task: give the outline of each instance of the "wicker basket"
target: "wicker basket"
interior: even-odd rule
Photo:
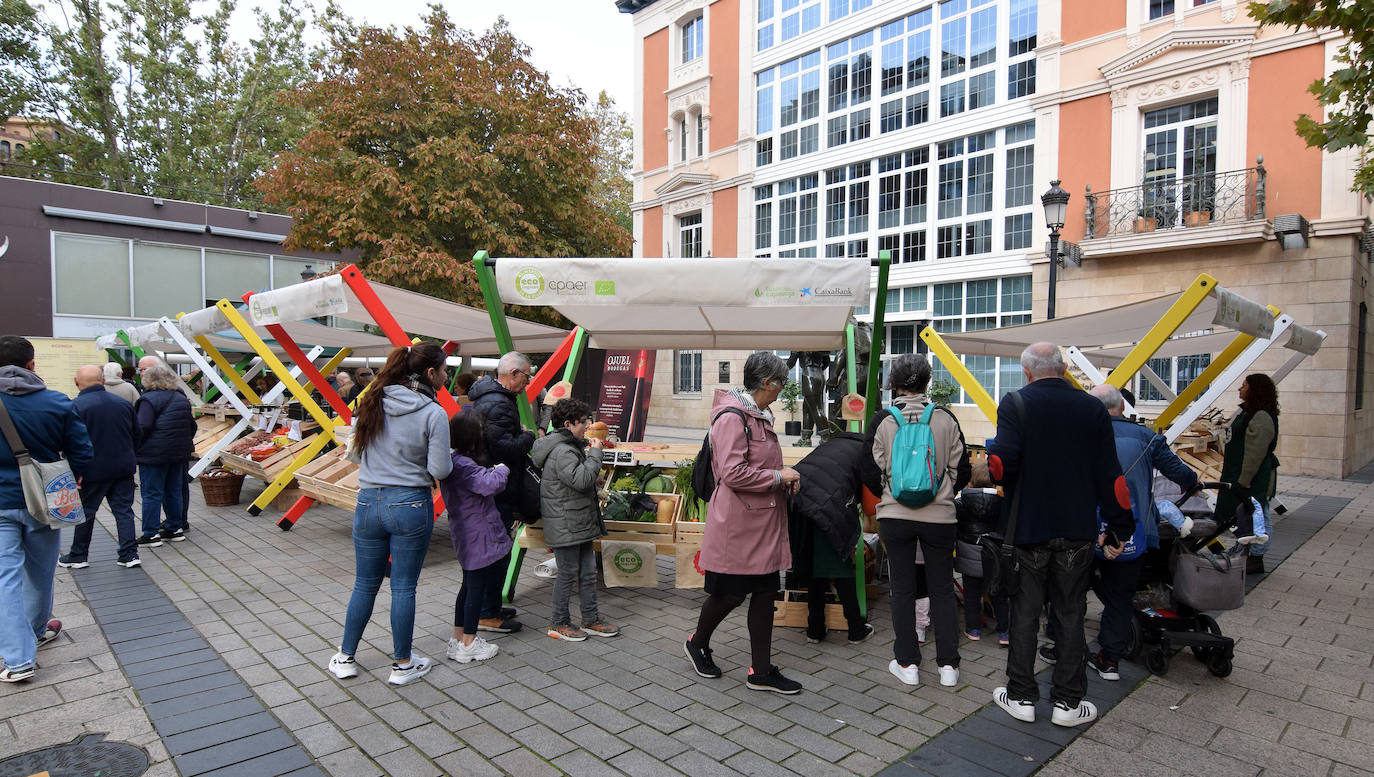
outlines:
[[[230,506],[239,504],[241,491],[245,478],[244,474],[218,467],[214,467],[208,470],[198,478],[202,490],[204,501],[207,506]]]

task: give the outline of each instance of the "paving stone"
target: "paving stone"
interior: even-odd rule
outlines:
[[[501,755],[494,759],[494,764],[509,774],[525,777],[556,777],[562,773],[543,759],[527,750],[521,749]]]
[[[335,752],[353,749],[352,742],[337,728],[330,723],[325,722],[293,729],[294,734],[305,748],[317,759]]]
[[[671,777],[683,775],[670,767],[666,764],[640,751],[629,751],[610,760],[609,764],[631,777]]]
[[[660,760],[667,760],[688,749],[687,745],[649,725],[640,725],[619,733],[620,737],[638,749]]]
[[[447,777],[443,770],[413,748],[407,747],[387,753],[377,758],[377,762],[389,775],[406,775],[406,777]]]
[[[174,759],[179,770],[188,777],[218,770],[273,753],[295,747],[295,741],[285,732],[276,729],[226,742],[178,756]],[[298,764],[294,769],[306,764]]]
[[[598,777],[609,774],[623,774],[618,770],[609,769],[605,763],[586,751],[578,750],[559,757],[552,763],[571,777]]]
[[[459,740],[463,742],[483,756],[492,757],[511,750],[519,746],[517,742],[488,723],[483,723],[455,732]]]
[[[215,724],[164,738],[163,743],[171,754],[178,755],[189,753],[241,738],[277,729],[278,725],[277,720],[267,712],[262,712],[250,716]]]
[[[753,777],[798,777],[798,773],[784,767],[775,762],[750,751],[743,751],[728,759],[725,764],[739,773]]]

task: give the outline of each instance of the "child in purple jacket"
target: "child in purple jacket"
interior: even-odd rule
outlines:
[[[463,582],[456,599],[453,637],[448,641],[447,658],[463,663],[485,660],[497,655],[498,647],[477,636],[481,608],[491,587],[500,585],[502,569],[500,561],[512,547],[512,541],[502,522],[493,497],[504,488],[509,474],[507,466],[499,462],[495,467],[485,467],[487,446],[481,418],[474,412],[460,412],[450,419],[450,443],[452,450],[453,471],[440,484],[447,511],[452,545],[463,570]]]

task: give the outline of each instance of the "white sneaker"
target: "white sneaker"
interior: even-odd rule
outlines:
[[[957,667],[947,665],[939,667],[940,680],[941,686],[952,687],[957,685],[959,681],[960,673]]]
[[[1097,718],[1097,708],[1090,702],[1082,700],[1076,708],[1070,708],[1063,700],[1055,703],[1052,715],[1052,723],[1065,727],[1072,727],[1091,722]]]
[[[467,645],[456,639],[449,640],[446,656],[450,659],[463,663],[468,663],[472,661],[482,661],[494,657],[499,651],[499,647],[479,637],[475,637],[471,643]]]
[[[340,652],[334,655],[330,660],[328,666],[328,671],[339,679],[346,679],[358,676],[359,670],[356,662],[352,656],[348,656]]]
[[[1033,723],[1035,719],[1035,706],[1033,702],[1010,699],[1006,687],[996,687],[993,692],[993,699],[996,704],[1014,718],[1024,722]]]
[[[543,579],[553,579],[557,577],[557,565],[556,558],[550,558],[536,565],[533,574],[537,577]]]
[[[402,668],[393,662],[391,674],[388,679],[389,683],[395,685],[405,685],[420,679],[429,672],[432,667],[432,662],[427,658],[412,655],[409,665]]]
[[[894,659],[889,664],[889,671],[905,684],[914,686],[919,684],[919,674],[917,665],[902,666],[899,662]]]
[[[918,627],[916,630],[916,634],[918,642],[918,644],[922,644],[922,645],[927,643],[927,629]]]

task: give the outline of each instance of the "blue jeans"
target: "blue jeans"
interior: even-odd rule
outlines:
[[[155,465],[139,465],[139,476],[142,504],[142,536],[149,537],[155,535],[162,529],[173,531],[184,527],[182,495],[186,470],[184,464],[159,464]],[[165,513],[166,521],[161,520]]]
[[[356,574],[355,584],[347,609],[343,641],[340,650],[346,655],[354,655],[372,611],[386,568],[388,557],[391,561],[391,625],[393,637],[393,657],[398,662],[408,661],[411,656],[417,581],[428,550],[433,529],[433,499],[429,489],[408,487],[365,488],[359,492],[352,534],[355,548]]]
[[[76,526],[69,553],[72,561],[87,561],[96,515],[102,501],[107,501],[116,521],[119,546],[118,561],[127,561],[138,557],[137,537],[134,532],[134,514],[132,509],[134,494],[134,479],[132,475],[126,477],[95,481],[87,479],[81,484],[80,491],[83,508],[87,517],[86,521]]]
[[[0,603],[0,657],[9,669],[23,669],[34,665],[36,660],[37,638],[44,630],[52,613],[54,578],[60,547],[60,530],[42,525],[23,509],[0,509]]]

